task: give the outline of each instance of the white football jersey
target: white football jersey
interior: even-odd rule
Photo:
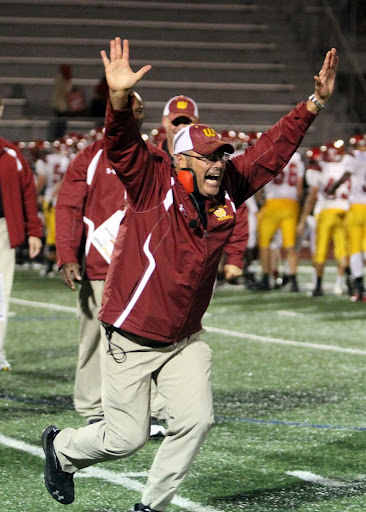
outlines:
[[[300,153],[295,152],[283,170],[271,181],[263,187],[266,199],[272,199],[277,198],[298,200],[298,191],[297,187],[298,181],[304,177],[305,167]]]
[[[349,202],[350,180],[348,180],[338,187],[334,194],[329,193],[330,187],[343,176],[343,174],[353,168],[353,157],[349,155],[345,155],[341,161],[337,162],[320,162],[321,171],[310,169],[306,170],[306,179],[310,187],[316,187],[318,190],[317,201],[314,210],[316,214],[323,210],[338,208],[344,210],[349,210]]]
[[[245,202],[246,205],[250,214],[256,214],[258,211],[258,207],[254,196],[250,196]]]
[[[354,150],[354,164],[352,169],[348,169],[351,174],[351,186],[349,198],[351,204],[366,204],[366,152],[357,150]]]
[[[62,180],[64,173],[65,173],[70,162],[70,159],[65,155],[58,153],[53,153],[46,155],[45,159],[40,159],[36,161],[35,167],[36,175],[46,176],[46,182],[44,198],[45,201],[50,202],[52,199],[53,206],[57,205],[56,204],[56,197],[54,197],[54,189],[56,184]]]

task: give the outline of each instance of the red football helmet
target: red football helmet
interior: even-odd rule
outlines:
[[[249,133],[239,133],[238,135],[239,137],[243,142],[246,146],[254,146],[262,134],[261,132],[251,131],[247,132]]]
[[[321,150],[323,155],[323,160],[326,162],[337,162],[341,161],[346,151],[346,147],[343,140],[336,140],[334,141],[329,141],[325,146],[321,146]]]
[[[84,148],[88,145],[89,141],[88,142],[87,136],[80,132],[69,132],[65,137],[67,146],[71,152],[76,152]]]
[[[28,150],[31,158],[34,162],[39,159],[43,159],[46,155],[46,154],[50,153],[52,149],[49,141],[41,140],[37,140],[29,142],[28,146]]]
[[[240,134],[233,130],[222,130],[220,134],[219,135],[222,141],[226,142],[230,144],[234,147],[235,150],[243,150],[243,142],[241,138],[240,139]]]
[[[166,132],[164,127],[163,126],[159,126],[161,127],[155,128],[152,130],[151,131],[150,139],[153,144],[158,145],[166,138]]]
[[[350,145],[356,149],[366,149],[366,135],[364,134],[354,134],[349,140]]]
[[[89,137],[88,137],[91,142],[102,139],[103,138],[105,129],[104,126],[96,126],[96,127],[91,129],[89,132]]]
[[[233,130],[222,130],[220,134],[221,139],[222,141],[231,143],[235,142],[238,137],[237,133]]]
[[[308,149],[306,153],[307,158],[311,161],[321,161],[323,156],[320,147],[316,146],[313,146]]]

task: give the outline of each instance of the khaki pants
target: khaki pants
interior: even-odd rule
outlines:
[[[5,218],[0,218],[0,363],[6,359],[4,348],[6,334],[7,330],[9,301],[14,277],[15,259],[15,249],[11,248],[10,245],[7,226]]]
[[[104,284],[104,280],[94,281],[83,280],[80,286],[78,301],[78,314],[80,322],[79,337],[79,348],[74,389],[74,405],[77,412],[88,420],[92,419],[103,418],[103,411],[101,401],[101,382],[100,359],[100,323],[98,316],[101,306]]]
[[[103,333],[101,356],[102,380],[102,400],[105,420],[79,429],[65,428],[55,439],[54,446],[63,470],[73,472],[99,462],[126,457],[133,454],[143,446],[149,437],[150,399],[151,378],[156,379],[158,390],[164,398],[169,414],[167,434],[155,456],[141,501],[145,505],[160,511],[165,510],[188,471],[214,420],[213,413],[210,373],[211,365],[211,350],[200,338],[198,333],[175,344],[160,348],[151,348],[129,340],[114,332],[110,344]]]
[[[103,294],[104,284],[104,280],[85,280],[81,282],[78,298],[78,315],[80,323],[79,336],[79,347],[74,389],[74,402],[75,410],[83,417],[87,420],[99,419],[104,417],[101,399],[101,380],[100,357],[101,324],[98,318]],[[164,398],[158,393],[154,380],[151,387],[151,415],[161,420],[168,420]]]

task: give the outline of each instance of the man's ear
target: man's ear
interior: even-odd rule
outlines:
[[[166,130],[168,125],[169,127],[169,120],[167,116],[162,116],[162,122],[161,120],[162,125]]]
[[[174,156],[174,160],[176,167],[177,172],[179,172],[180,169],[187,167],[187,160],[185,156],[179,153]]]

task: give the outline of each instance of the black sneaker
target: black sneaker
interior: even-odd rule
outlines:
[[[324,294],[323,290],[320,288],[316,288],[311,292],[311,296],[313,297],[317,297],[325,295]]]
[[[262,277],[260,281],[250,284],[252,285],[247,285],[247,288],[254,291],[267,291],[271,290],[270,284],[269,283],[269,279],[265,277]]]
[[[155,510],[150,508],[149,506],[146,506],[141,503],[138,503],[134,505],[134,512],[159,512]]]
[[[41,437],[42,444],[46,460],[44,474],[45,484],[48,491],[54,500],[62,504],[71,504],[74,500],[74,489],[73,474],[63,471],[55,452],[53,444],[55,437],[59,434],[60,430],[56,426],[52,425],[44,430]]]
[[[293,277],[291,276],[289,281],[290,285],[290,291],[293,292],[299,292],[300,290],[297,281],[296,277],[294,275]]]

